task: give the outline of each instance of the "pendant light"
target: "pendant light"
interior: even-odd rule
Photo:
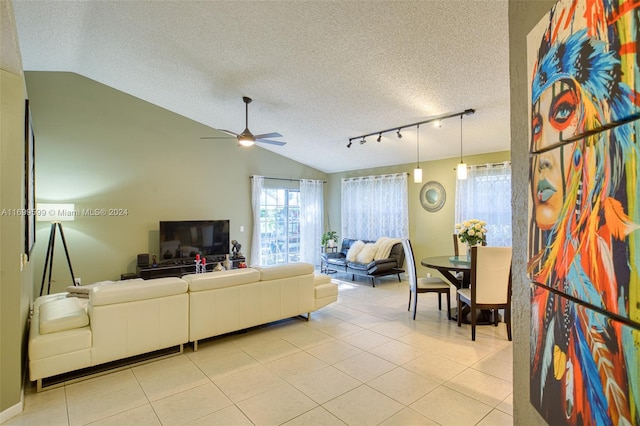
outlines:
[[[419,123],[417,126],[417,166],[414,170],[414,183],[422,183],[422,169],[420,168],[419,157]]]
[[[467,178],[467,165],[463,162],[462,155],[462,123],[463,115],[460,115],[461,122],[460,127],[460,162],[457,166],[456,173],[457,171],[457,179],[462,180],[466,180]]]

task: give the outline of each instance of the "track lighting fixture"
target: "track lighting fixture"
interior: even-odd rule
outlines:
[[[467,178],[467,165],[463,162],[462,151],[462,121],[463,117],[461,114],[460,119],[461,119],[460,124],[460,162],[457,167],[456,171],[458,180],[466,180]]]
[[[405,125],[391,128],[355,137],[350,138],[347,147],[350,148],[353,140],[363,139],[360,142],[361,145],[366,142],[365,138],[371,136],[377,135],[376,141],[381,142],[382,138],[382,134],[390,132],[396,132],[397,138],[402,138],[401,130],[428,123],[435,123],[437,127],[441,127],[442,120],[449,118],[467,115],[474,114],[476,110],[472,109],[466,109],[466,110],[459,112],[441,115],[429,118],[420,122]]]
[[[420,160],[419,149],[420,144],[419,135],[419,124],[415,127],[417,127],[417,144],[416,142],[417,148],[417,166],[414,170],[414,183],[422,183],[422,168],[421,170],[419,160]]]
[[[439,128],[443,127],[442,126],[442,120],[438,119],[439,120],[434,121],[434,127]]]

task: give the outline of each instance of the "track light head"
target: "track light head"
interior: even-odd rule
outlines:
[[[400,132],[400,129],[398,129],[396,133],[397,133],[397,136],[399,139],[403,137],[402,136]]]
[[[377,139],[377,142],[380,143],[381,141],[381,133],[380,133]]]
[[[347,148],[350,148],[352,146],[352,142],[350,139],[348,145],[347,143]]]
[[[442,126],[442,120],[438,119],[439,120],[434,121],[434,127],[439,128],[443,127]]]
[[[367,142],[365,138],[364,136],[360,142],[361,145]]]

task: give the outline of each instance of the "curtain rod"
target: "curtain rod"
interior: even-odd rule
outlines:
[[[271,177],[267,177],[263,176],[263,179],[272,180],[290,181],[295,182],[299,182],[303,179],[297,179],[283,178]],[[249,176],[250,179],[252,179],[256,176],[251,175],[253,176]],[[327,183],[326,181],[322,181],[322,183]]]
[[[505,164],[511,165],[511,161],[507,161],[503,162],[493,163],[488,163],[476,165],[468,165],[468,167],[481,168],[498,166],[507,165]],[[457,170],[458,169],[454,167],[453,170]]]
[[[345,178],[341,179],[344,181],[346,180],[367,179],[374,179],[390,177],[399,176],[405,175],[409,177],[410,173],[404,172],[399,172],[401,173],[396,173],[379,175],[359,176]]]

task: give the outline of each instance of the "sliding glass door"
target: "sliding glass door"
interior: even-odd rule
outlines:
[[[263,188],[261,195],[260,207],[261,261],[262,265],[273,265],[300,261],[300,203],[299,190],[295,189],[275,188]]]

